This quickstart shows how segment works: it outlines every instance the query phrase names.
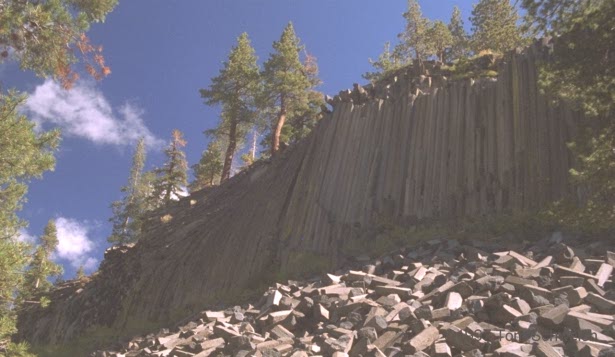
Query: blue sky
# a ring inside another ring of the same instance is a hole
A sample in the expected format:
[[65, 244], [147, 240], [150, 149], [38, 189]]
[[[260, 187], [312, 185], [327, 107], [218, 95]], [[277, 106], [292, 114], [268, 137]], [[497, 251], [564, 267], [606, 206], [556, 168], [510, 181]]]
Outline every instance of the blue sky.
[[[309, 0], [188, 0], [174, 1], [148, 0], [123, 0], [104, 23], [94, 25], [89, 33], [93, 43], [103, 45], [105, 58], [113, 73], [101, 82], [80, 81], [72, 91], [65, 92], [52, 82], [43, 80], [21, 71], [13, 62], [0, 66], [0, 79], [4, 87], [15, 87], [30, 94], [29, 115], [45, 128], [60, 127], [64, 133], [55, 171], [45, 174], [43, 179], [32, 182], [25, 207], [20, 216], [31, 223], [24, 235], [38, 236], [49, 218], [56, 218], [60, 232], [60, 247], [55, 257], [65, 266], [65, 278], [73, 277], [77, 266], [85, 264], [89, 272], [96, 269], [108, 244], [110, 203], [121, 197], [119, 189], [127, 180], [135, 139], [144, 134], [150, 143], [147, 170], [164, 161], [161, 149], [175, 127], [183, 132], [188, 142], [186, 153], [190, 165], [197, 162], [208, 141], [201, 132], [216, 125], [218, 109], [204, 106], [197, 90], [208, 86], [210, 78], [216, 75], [240, 33], [248, 31], [261, 63], [268, 58], [272, 42], [278, 38], [289, 20], [309, 52], [317, 57], [323, 84], [319, 90], [332, 95], [363, 80], [360, 75], [370, 69], [368, 58], [377, 58], [385, 41], [396, 41], [396, 34], [402, 30], [406, 0]], [[467, 28], [472, 2], [468, 0], [422, 0], [421, 5], [425, 16], [448, 22], [453, 6], [460, 6]]]

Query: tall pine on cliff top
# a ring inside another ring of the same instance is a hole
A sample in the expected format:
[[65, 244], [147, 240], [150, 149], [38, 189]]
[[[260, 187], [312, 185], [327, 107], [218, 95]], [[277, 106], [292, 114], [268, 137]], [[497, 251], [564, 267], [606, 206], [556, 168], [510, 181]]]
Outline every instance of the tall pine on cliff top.
[[452, 61], [467, 56], [469, 51], [469, 41], [468, 36], [464, 28], [464, 24], [461, 13], [460, 9], [455, 5], [448, 27], [452, 37], [452, 43], [450, 48], [448, 52], [448, 59]]
[[482, 51], [489, 50], [502, 53], [524, 45], [524, 40], [521, 28], [518, 26], [519, 16], [516, 9], [512, 6], [509, 0], [479, 0], [479, 2], [474, 6], [470, 20], [471, 20], [473, 33], [471, 41], [474, 52], [478, 53]]
[[151, 189], [148, 182], [145, 182], [143, 170], [145, 165], [146, 157], [146, 151], [145, 142], [142, 137], [138, 142], [133, 156], [129, 179], [127, 185], [121, 188], [124, 197], [120, 200], [113, 202], [111, 206], [113, 213], [113, 217], [109, 219], [113, 224], [112, 235], [108, 238], [108, 242], [120, 244], [135, 242], [140, 234], [142, 225], [142, 218], [147, 209], [147, 201], [149, 197]]
[[453, 42], [453, 37], [449, 29], [445, 23], [441, 21], [435, 21], [432, 25], [427, 32], [427, 36], [429, 43], [428, 54], [435, 55], [439, 62], [445, 62], [445, 55], [448, 49], [452, 46]]
[[222, 182], [230, 177], [233, 159], [238, 148], [238, 144], [244, 137], [254, 123], [256, 116], [256, 102], [260, 89], [260, 75], [255, 52], [246, 33], [242, 33], [237, 40], [237, 45], [233, 47], [228, 58], [218, 76], [212, 79], [212, 83], [209, 88], [199, 90], [207, 105], [222, 105], [221, 121], [217, 128], [213, 129], [215, 136], [227, 136], [227, 146], [221, 176]]
[[271, 128], [271, 137], [270, 151], [273, 156], [280, 148], [280, 136], [288, 114], [308, 105], [310, 89], [313, 85], [304, 65], [301, 61], [300, 54], [303, 49], [295, 33], [292, 23], [289, 23], [284, 30], [279, 41], [273, 43], [274, 51], [264, 65], [263, 75], [265, 86], [265, 107], [275, 114]]
[[321, 92], [313, 89], [322, 83], [319, 77], [319, 69], [316, 57], [304, 50], [304, 71], [310, 84], [310, 88], [307, 92], [301, 105], [296, 106], [294, 111], [291, 112], [287, 121], [288, 125], [284, 129], [282, 137], [289, 143], [295, 143], [308, 135], [315, 126], [321, 117], [322, 107], [325, 105], [324, 96]]
[[28, 298], [37, 293], [48, 291], [52, 285], [48, 280], [49, 278], [58, 277], [62, 274], [62, 267], [51, 260], [51, 256], [59, 244], [55, 221], [50, 220], [45, 227], [43, 235], [40, 238], [39, 244], [36, 248], [28, 269], [25, 274], [25, 284], [24, 295]]
[[427, 58], [430, 46], [428, 34], [430, 26], [429, 20], [423, 16], [420, 6], [416, 0], [408, 0], [408, 9], [403, 15], [406, 22], [404, 31], [398, 35], [400, 42], [398, 51], [402, 56], [402, 61], [409, 63], [411, 59], [418, 60], [423, 60]]
[[158, 207], [167, 204], [172, 200], [181, 197], [187, 185], [187, 172], [188, 166], [183, 148], [186, 144], [181, 132], [177, 129], [172, 131], [172, 139], [170, 145], [164, 150], [167, 160], [163, 167], [155, 170], [157, 176], [153, 184], [154, 188], [152, 197], [154, 201], [154, 206]]

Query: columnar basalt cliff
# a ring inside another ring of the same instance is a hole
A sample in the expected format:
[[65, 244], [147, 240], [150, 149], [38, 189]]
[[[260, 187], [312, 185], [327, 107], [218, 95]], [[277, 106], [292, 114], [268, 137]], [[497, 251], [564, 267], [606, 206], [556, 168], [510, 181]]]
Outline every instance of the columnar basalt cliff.
[[441, 76], [403, 74], [378, 85], [364, 89], [359, 86], [332, 99], [334, 110], [324, 118], [308, 138], [291, 147], [270, 162], [259, 163], [215, 189], [199, 192], [152, 216], [147, 231], [136, 246], [117, 248], [108, 252], [99, 272], [81, 287], [66, 287], [75, 291], [67, 298], [52, 297], [52, 304], [44, 310], [33, 309], [21, 315], [19, 322], [22, 337], [36, 344], [56, 344], [68, 342], [102, 327], [122, 336], [138, 331], [139, 327], [168, 324], [199, 311], [216, 299], [251, 288], [291, 265], [298, 252], [308, 251], [325, 257], [333, 266], [342, 260], [344, 248], [380, 216], [404, 224], [430, 219], [447, 219], [536, 209], [570, 191], [566, 176], [573, 160], [565, 145], [574, 135], [578, 115], [567, 109], [553, 106], [538, 92], [536, 60], [546, 55], [544, 47], [534, 46], [500, 63], [497, 78], [451, 81]]

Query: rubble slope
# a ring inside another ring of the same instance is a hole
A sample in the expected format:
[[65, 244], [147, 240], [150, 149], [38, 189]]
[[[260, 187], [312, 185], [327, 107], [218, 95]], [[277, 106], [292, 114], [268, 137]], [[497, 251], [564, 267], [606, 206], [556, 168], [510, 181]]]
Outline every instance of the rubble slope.
[[565, 245], [561, 234], [557, 233], [536, 243], [512, 243], [504, 240], [482, 241], [459, 241], [452, 239], [433, 239], [411, 249], [402, 249], [372, 261], [356, 261], [339, 271], [306, 281], [288, 281], [271, 286], [260, 300], [244, 306], [230, 306], [223, 310], [206, 310], [175, 328], [137, 337], [110, 350], [95, 352], [92, 357], [167, 356], [288, 356], [292, 357], [323, 356], [508, 356], [594, 356], [615, 354], [615, 286], [611, 277], [615, 258], [613, 241], [588, 244], [582, 240], [567, 240]]

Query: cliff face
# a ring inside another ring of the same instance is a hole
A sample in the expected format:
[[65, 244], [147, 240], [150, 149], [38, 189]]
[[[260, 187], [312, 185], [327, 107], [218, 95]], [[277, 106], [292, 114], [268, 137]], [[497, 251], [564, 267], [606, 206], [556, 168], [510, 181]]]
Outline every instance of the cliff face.
[[320, 123], [310, 136], [270, 162], [259, 164], [220, 187], [207, 192], [199, 192], [153, 217], [145, 235], [135, 247], [110, 250], [100, 271], [76, 293], [54, 298], [51, 305], [43, 311], [30, 310], [20, 316], [19, 329], [22, 337], [36, 344], [65, 343], [98, 327], [110, 327], [114, 334], [130, 334], [140, 327], [167, 324], [200, 310], [213, 299], [251, 287], [276, 271], [292, 265], [298, 252], [308, 251], [324, 256], [333, 264], [340, 262], [342, 249], [379, 216], [385, 216], [401, 223], [430, 218], [441, 219], [535, 209], [569, 191], [567, 179], [571, 158], [565, 144], [573, 135], [577, 115], [566, 109], [552, 106], [538, 93], [536, 59], [544, 54], [537, 46], [501, 64], [497, 79], [466, 80], [446, 83], [442, 78], [403, 78], [367, 91], [359, 89], [336, 97], [334, 111]]

